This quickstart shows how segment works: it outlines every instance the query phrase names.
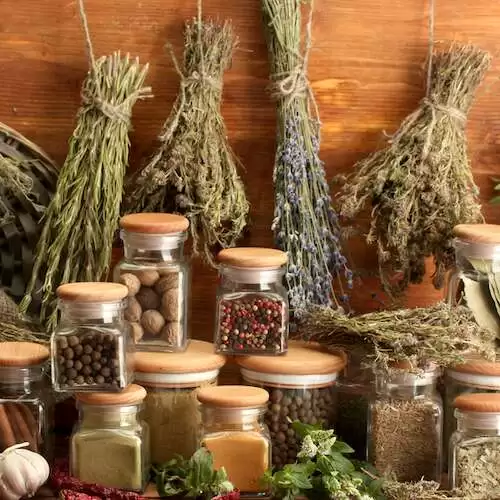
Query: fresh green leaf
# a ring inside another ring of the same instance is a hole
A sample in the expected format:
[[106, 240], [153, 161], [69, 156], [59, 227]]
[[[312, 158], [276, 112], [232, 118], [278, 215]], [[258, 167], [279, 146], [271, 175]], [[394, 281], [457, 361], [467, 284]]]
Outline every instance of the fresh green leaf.
[[344, 454], [349, 454], [354, 453], [355, 450], [346, 443], [338, 440], [332, 445], [332, 450]]
[[302, 439], [312, 431], [318, 430], [322, 430], [322, 426], [319, 424], [315, 425], [309, 424], [305, 424], [299, 421], [294, 421], [292, 424], [292, 428], [301, 439]]

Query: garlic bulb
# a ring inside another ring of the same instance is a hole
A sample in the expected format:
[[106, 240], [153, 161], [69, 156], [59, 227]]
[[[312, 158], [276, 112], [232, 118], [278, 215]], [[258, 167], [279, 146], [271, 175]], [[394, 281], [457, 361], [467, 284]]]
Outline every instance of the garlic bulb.
[[49, 466], [46, 460], [40, 455], [36, 453], [22, 448], [29, 446], [29, 443], [24, 443], [7, 448], [4, 452], [0, 454], [0, 500], [18, 500], [24, 497], [32, 497], [46, 481], [49, 475]]

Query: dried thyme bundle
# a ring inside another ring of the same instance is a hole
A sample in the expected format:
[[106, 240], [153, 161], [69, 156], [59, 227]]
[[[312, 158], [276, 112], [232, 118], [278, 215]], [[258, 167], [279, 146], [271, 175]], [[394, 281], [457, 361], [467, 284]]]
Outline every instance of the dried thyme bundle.
[[353, 351], [364, 349], [380, 367], [385, 368], [392, 362], [401, 361], [410, 361], [416, 368], [432, 362], [444, 367], [463, 362], [463, 356], [469, 353], [475, 353], [487, 359], [495, 359], [495, 334], [489, 330], [478, 326], [470, 310], [464, 306], [452, 307], [444, 302], [425, 308], [391, 310], [376, 312], [350, 317], [328, 308], [317, 308], [309, 312], [301, 324], [301, 330], [308, 333], [308, 340], [317, 341], [330, 347]]
[[395, 295], [405, 290], [409, 283], [420, 283], [425, 272], [424, 259], [433, 256], [435, 263], [434, 285], [438, 288], [442, 286], [445, 273], [455, 260], [451, 244], [453, 226], [462, 223], [474, 223], [482, 221], [477, 188], [474, 182], [468, 157], [465, 130], [467, 114], [472, 104], [475, 91], [481, 82], [489, 66], [491, 56], [474, 46], [453, 45], [447, 49], [436, 52], [432, 62], [427, 96], [422, 100], [418, 109], [406, 118], [385, 149], [376, 152], [356, 165], [354, 174], [348, 179], [341, 196], [341, 214], [349, 218], [356, 218], [366, 207], [371, 209], [371, 221], [366, 242], [377, 244], [380, 273], [383, 286], [388, 293]]
[[246, 225], [249, 207], [242, 182], [237, 171], [238, 162], [228, 142], [226, 129], [221, 113], [221, 102], [223, 83], [223, 75], [230, 65], [235, 41], [230, 23], [218, 24], [212, 21], [201, 21], [201, 6], [199, 17], [185, 24], [185, 47], [183, 68], [181, 70], [172, 52], [172, 57], [177, 71], [181, 78], [180, 91], [171, 114], [164, 125], [159, 148], [146, 166], [129, 182], [125, 204], [127, 212], [181, 212], [189, 218], [194, 254], [203, 253], [208, 262], [215, 266], [213, 254], [222, 248], [235, 246]]
[[[138, 60], [130, 60], [128, 55], [123, 57], [118, 53], [95, 60], [91, 48], [87, 30], [87, 41], [90, 47], [91, 68], [82, 88], [82, 106], [78, 113], [77, 125], [69, 143], [69, 152], [60, 171], [55, 194], [46, 211], [44, 226], [37, 248], [32, 277], [21, 305], [22, 313], [29, 307], [38, 277], [42, 279], [42, 306], [40, 320], [51, 331], [57, 323], [57, 312], [55, 306], [55, 290], [60, 284], [79, 281], [99, 281], [107, 273], [111, 258], [112, 244], [118, 223], [125, 171], [128, 163], [130, 118], [133, 106], [137, 100], [149, 96], [151, 90], [143, 86], [148, 67], [140, 67]], [[80, 4], [84, 26], [87, 29], [82, 2]]]
[[335, 306], [339, 308], [348, 299], [338, 278], [339, 296], [335, 292], [332, 285], [333, 278], [345, 277], [348, 287], [352, 287], [352, 273], [342, 252], [338, 217], [332, 207], [323, 164], [319, 157], [320, 141], [320, 126], [316, 105], [307, 76], [307, 67], [310, 48], [313, 4], [311, 0], [305, 47], [301, 48], [301, 7], [304, 0], [262, 0], [262, 6], [270, 61], [273, 96], [277, 102], [278, 130], [274, 171], [275, 201], [274, 220], [272, 226], [277, 246], [288, 253], [288, 266], [286, 278], [291, 306], [297, 318], [311, 305]]

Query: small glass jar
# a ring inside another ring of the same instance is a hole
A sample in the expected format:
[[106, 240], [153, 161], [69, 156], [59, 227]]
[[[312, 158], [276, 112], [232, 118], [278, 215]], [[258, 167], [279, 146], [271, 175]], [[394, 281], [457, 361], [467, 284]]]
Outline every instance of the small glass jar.
[[454, 242], [456, 261], [456, 270], [450, 276], [447, 293], [449, 303], [466, 305], [471, 311], [478, 325], [496, 333], [496, 337], [500, 339], [500, 225], [484, 224], [473, 224], [469, 225], [459, 225], [454, 228], [455, 238]]
[[70, 283], [58, 287], [59, 307], [61, 311], [61, 320], [51, 338], [52, 380], [53, 388], [56, 392], [107, 391], [121, 391], [133, 380], [132, 356], [133, 344], [130, 340], [130, 331], [124, 319], [125, 299], [129, 290], [123, 285], [114, 283]]
[[264, 416], [269, 396], [267, 392], [260, 388], [241, 386], [219, 386], [200, 389], [197, 396], [201, 404], [202, 426], [201, 445], [211, 452], [214, 462], [214, 469], [224, 467], [232, 484], [239, 490], [242, 496], [253, 496], [264, 495], [268, 493], [264, 488], [261, 481], [263, 475], [270, 468], [271, 458], [271, 445], [267, 427], [264, 423]]
[[436, 388], [436, 382], [439, 375], [438, 370], [435, 366], [429, 366], [421, 373], [411, 373], [403, 364], [401, 368], [391, 367], [388, 373], [382, 372], [376, 373], [376, 394], [369, 406], [368, 419], [368, 434], [367, 451], [368, 459], [382, 475], [392, 473], [400, 481], [418, 481], [422, 479], [439, 482], [441, 473], [443, 411], [441, 397]]
[[46, 375], [47, 361], [49, 357], [49, 351], [46, 347], [39, 344], [27, 342], [1, 342], [0, 347], [0, 453], [12, 446], [27, 442], [30, 450], [41, 454], [46, 457], [51, 450], [48, 441], [48, 428], [50, 421], [50, 406]]
[[73, 432], [70, 442], [70, 474], [83, 482], [121, 489], [142, 492], [148, 482], [150, 465], [149, 456], [149, 430], [147, 424], [140, 419], [139, 415], [146, 392], [141, 386], [132, 384], [120, 393], [78, 393], [76, 397], [79, 409], [79, 421]]
[[125, 318], [130, 324], [137, 351], [158, 351], [173, 352], [186, 350], [188, 338], [187, 320], [190, 270], [189, 263], [185, 260], [183, 251], [189, 225], [188, 219], [179, 215], [159, 213], [138, 213], [124, 216], [120, 222], [122, 239], [124, 243], [124, 259], [114, 268], [114, 281], [126, 285], [129, 291], [128, 306], [125, 312]]
[[278, 250], [263, 248], [232, 248], [221, 251], [218, 255], [220, 266], [220, 278], [216, 302], [215, 344], [217, 352], [228, 354], [278, 355], [285, 353], [287, 349], [289, 314], [287, 292], [282, 283], [287, 261], [287, 254]]
[[306, 424], [321, 424], [326, 429], [333, 428], [336, 414], [336, 401], [335, 386], [338, 374], [345, 365], [343, 358], [320, 350], [319, 345], [290, 341], [287, 356], [271, 357], [250, 356], [238, 359], [243, 380], [247, 384], [265, 389], [269, 394], [269, 401], [265, 417], [265, 421], [269, 429], [272, 443], [272, 462], [274, 467], [281, 468], [286, 464], [295, 462], [300, 446], [300, 442], [292, 427], [292, 422], [298, 420]]
[[145, 399], [143, 417], [149, 426], [151, 437], [151, 460], [153, 464], [162, 464], [172, 459], [177, 454], [189, 459], [198, 447], [201, 420], [198, 407], [197, 394], [201, 387], [217, 385], [217, 378], [226, 358], [214, 353], [213, 344], [207, 342], [191, 340], [185, 353], [158, 353], [138, 352], [135, 357], [135, 380], [147, 389], [148, 394]]
[[500, 393], [500, 363], [488, 362], [480, 360], [471, 360], [466, 363], [456, 366], [452, 369], [446, 370], [445, 377], [444, 437], [443, 442], [443, 449], [445, 461], [445, 469], [447, 466], [448, 452], [450, 439], [457, 427], [454, 403], [456, 398], [462, 394], [483, 393]]
[[465, 498], [500, 498], [500, 394], [485, 394], [477, 393], [460, 395], [454, 402], [458, 426], [451, 439], [449, 449], [450, 454], [449, 461], [450, 465], [449, 476], [450, 488], [458, 488]]

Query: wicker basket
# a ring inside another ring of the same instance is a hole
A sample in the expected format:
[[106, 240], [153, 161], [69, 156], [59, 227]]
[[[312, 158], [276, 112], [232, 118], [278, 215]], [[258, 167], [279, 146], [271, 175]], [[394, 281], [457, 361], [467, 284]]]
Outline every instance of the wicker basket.
[[[9, 187], [0, 185], [0, 203], [4, 212], [10, 214], [0, 222], [0, 284], [16, 303], [20, 302], [25, 293], [26, 288], [31, 276], [35, 250], [42, 227], [40, 223], [44, 209], [49, 203], [55, 191], [58, 170], [56, 164], [37, 146], [16, 131], [0, 122], [0, 159], [10, 160], [12, 164], [31, 179], [32, 185], [28, 196], [13, 192]], [[35, 314], [40, 310], [40, 299], [35, 296], [30, 309], [30, 313]]]

